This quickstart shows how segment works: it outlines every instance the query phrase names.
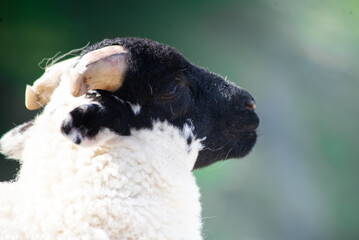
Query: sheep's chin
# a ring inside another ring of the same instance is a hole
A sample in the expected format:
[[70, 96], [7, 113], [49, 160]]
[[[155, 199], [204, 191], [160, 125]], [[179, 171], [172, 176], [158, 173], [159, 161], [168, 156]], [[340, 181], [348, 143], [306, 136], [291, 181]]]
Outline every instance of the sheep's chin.
[[240, 158], [244, 157], [250, 153], [257, 141], [257, 137], [256, 130], [252, 130], [248, 131], [244, 131], [239, 133], [233, 133], [226, 137], [227, 140], [220, 144], [218, 142], [210, 144], [210, 142], [203, 141], [203, 149], [199, 153], [198, 157], [194, 166], [194, 169], [202, 168], [210, 165], [218, 161], [236, 158]]

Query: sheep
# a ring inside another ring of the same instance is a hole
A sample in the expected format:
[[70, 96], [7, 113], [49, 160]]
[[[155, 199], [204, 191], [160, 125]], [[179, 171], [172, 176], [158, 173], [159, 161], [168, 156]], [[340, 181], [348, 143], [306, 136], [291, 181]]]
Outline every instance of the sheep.
[[191, 63], [173, 48], [151, 40], [134, 38], [105, 39], [105, 40], [84, 49], [80, 55], [55, 64], [47, 68], [43, 76], [26, 89], [26, 107], [31, 110], [44, 107], [39, 115], [32, 120], [9, 131], [0, 141], [1, 152], [11, 158], [19, 160], [22, 165], [16, 181], [0, 183], [0, 239], [202, 239], [201, 207], [199, 190], [192, 171], [221, 160], [244, 157], [252, 150], [257, 138], [256, 132], [259, 122], [252, 96], [246, 91], [221, 77]]

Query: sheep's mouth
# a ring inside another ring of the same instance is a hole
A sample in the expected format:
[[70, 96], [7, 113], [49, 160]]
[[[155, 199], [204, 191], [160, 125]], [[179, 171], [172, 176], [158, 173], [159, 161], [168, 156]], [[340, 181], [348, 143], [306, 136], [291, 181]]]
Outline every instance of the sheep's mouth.
[[260, 124], [256, 122], [256, 123], [248, 125], [244, 127], [240, 128], [236, 128], [228, 130], [223, 132], [224, 135], [230, 138], [249, 139], [256, 138], [257, 134], [257, 129], [259, 125]]
[[226, 140], [222, 142], [223, 145], [218, 146], [218, 142], [212, 144], [207, 142], [208, 146], [204, 141], [204, 149], [200, 151], [196, 162], [194, 168], [195, 169], [201, 168], [209, 165], [217, 161], [235, 158], [241, 158], [249, 154], [255, 145], [257, 141], [257, 135], [256, 128], [249, 130], [240, 130], [230, 131], [223, 134]]
[[247, 131], [241, 131], [237, 133], [235, 133], [235, 136], [238, 136], [240, 139], [245, 140], [252, 140], [257, 138], [257, 134], [256, 130], [251, 130]]
[[246, 151], [243, 152], [240, 157], [247, 155], [256, 142], [257, 138], [257, 134], [256, 129], [253, 130], [239, 131], [231, 134], [230, 137], [231, 138], [235, 141], [237, 145], [243, 147], [244, 145], [246, 149], [249, 148], [250, 148], [248, 152]]
[[235, 137], [233, 138], [241, 137], [249, 135], [252, 136], [252, 135], [256, 135], [256, 128], [252, 128], [254, 129], [240, 129], [242, 130], [236, 129], [228, 131], [223, 131], [224, 135], [226, 135], [230, 137]]

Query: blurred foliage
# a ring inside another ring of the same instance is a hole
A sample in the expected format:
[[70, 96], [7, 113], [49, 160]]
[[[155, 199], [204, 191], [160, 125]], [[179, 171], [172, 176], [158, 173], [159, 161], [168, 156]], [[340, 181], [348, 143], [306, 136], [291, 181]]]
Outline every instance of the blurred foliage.
[[[15, 125], [30, 119], [36, 114], [25, 110], [23, 93], [26, 83], [31, 83], [42, 74], [43, 70], [36, 65], [43, 59], [54, 56], [59, 50], [63, 53], [103, 39], [124, 36], [146, 37], [175, 47], [193, 62], [225, 76], [248, 90], [255, 96], [261, 121], [258, 144], [250, 155], [244, 159], [222, 162], [196, 172], [202, 195], [205, 239], [302, 240], [359, 239], [359, 149], [358, 145], [359, 93], [359, 2], [355, 0], [250, 0], [236, 1], [232, 0], [162, 1], [59, 1], [14, 1], [0, 2], [0, 71], [1, 105], [0, 134], [4, 133]], [[0, 162], [0, 180], [7, 180], [12, 177], [19, 164], [1, 157]]]

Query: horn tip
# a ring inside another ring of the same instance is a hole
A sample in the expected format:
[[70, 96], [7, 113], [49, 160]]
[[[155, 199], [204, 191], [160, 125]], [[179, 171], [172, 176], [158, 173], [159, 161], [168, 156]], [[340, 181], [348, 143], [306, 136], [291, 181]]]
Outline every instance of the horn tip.
[[70, 83], [71, 81], [70, 88], [71, 93], [74, 97], [78, 97], [85, 94], [88, 90], [84, 81], [84, 78], [80, 72], [75, 69], [73, 69], [73, 70], [69, 72], [70, 78]]
[[34, 90], [32, 86], [28, 85], [26, 85], [25, 100], [25, 105], [28, 110], [36, 110], [42, 107], [41, 106], [38, 102], [37, 99], [37, 94], [35, 90]]

